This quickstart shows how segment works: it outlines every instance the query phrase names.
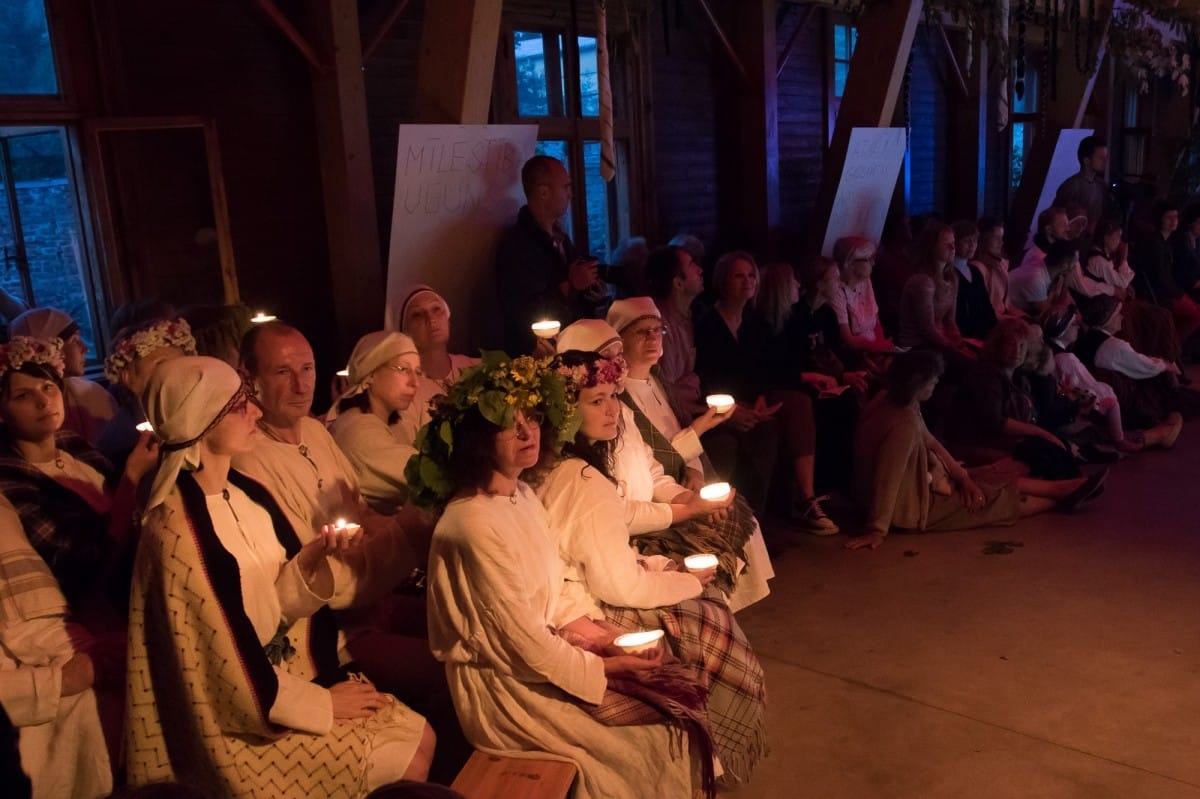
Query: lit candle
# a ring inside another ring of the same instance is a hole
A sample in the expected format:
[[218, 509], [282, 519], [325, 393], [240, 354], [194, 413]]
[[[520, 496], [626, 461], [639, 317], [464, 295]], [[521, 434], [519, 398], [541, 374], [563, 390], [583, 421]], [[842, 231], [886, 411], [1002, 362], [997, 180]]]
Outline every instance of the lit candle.
[[276, 316], [268, 314], [260, 310], [250, 320], [252, 323], [257, 324], [273, 321], [276, 319]]
[[685, 557], [684, 562], [685, 566], [688, 570], [693, 572], [706, 570], [714, 568], [718, 565], [718, 557], [714, 554], [696, 554]]
[[549, 320], [532, 323], [531, 328], [536, 337], [546, 339], [554, 338], [559, 333], [561, 326], [559, 321]]
[[153, 427], [148, 421], [144, 421], [136, 425], [135, 429], [139, 432], [153, 432]]
[[349, 378], [349, 372], [348, 368], [344, 368], [344, 369], [337, 371], [336, 374], [338, 377], [342, 377]]
[[629, 654], [636, 654], [649, 650], [658, 645], [659, 640], [663, 637], [664, 631], [660, 629], [627, 633], [619, 636], [614, 640], [615, 644]]
[[341, 539], [347, 541], [352, 540], [361, 529], [361, 525], [351, 522], [347, 522], [344, 518], [340, 518], [329, 528]]
[[706, 485], [700, 489], [699, 494], [702, 499], [712, 501], [721, 501], [727, 498], [730, 494], [731, 488], [729, 482], [719, 482]]
[[709, 407], [715, 409], [718, 414], [724, 414], [731, 410], [735, 404], [735, 400], [733, 396], [728, 394], [714, 394], [706, 396], [706, 402]]

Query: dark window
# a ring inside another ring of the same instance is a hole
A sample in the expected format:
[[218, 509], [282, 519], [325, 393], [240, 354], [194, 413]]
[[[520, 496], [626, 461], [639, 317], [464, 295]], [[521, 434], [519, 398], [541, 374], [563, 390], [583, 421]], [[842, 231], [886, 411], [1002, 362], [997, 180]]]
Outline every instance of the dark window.
[[3, 0], [0, 4], [0, 95], [53, 95], [58, 93], [58, 84], [45, 7], [43, 0]]

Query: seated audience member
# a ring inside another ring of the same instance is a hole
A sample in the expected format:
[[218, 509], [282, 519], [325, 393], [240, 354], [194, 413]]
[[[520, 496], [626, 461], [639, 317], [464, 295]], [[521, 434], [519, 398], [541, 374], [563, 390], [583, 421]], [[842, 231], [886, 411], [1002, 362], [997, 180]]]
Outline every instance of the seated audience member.
[[[681, 427], [689, 425], [708, 411], [696, 366], [695, 330], [693, 309], [698, 308], [697, 299], [704, 290], [703, 273], [690, 253], [681, 247], [669, 246], [655, 249], [647, 259], [647, 279], [664, 324], [663, 354], [659, 361], [660, 376]], [[754, 424], [755, 416], [744, 413], [740, 425], [727, 424], [705, 432], [703, 443], [716, 473], [736, 484], [740, 493], [758, 514], [765, 509], [768, 488], [776, 460], [777, 442], [775, 422], [769, 418]]]
[[954, 267], [958, 275], [956, 300], [955, 321], [960, 332], [964, 337], [978, 341], [985, 339], [997, 320], [993, 309], [989, 289], [981, 271], [972, 263], [977, 253], [980, 235], [978, 229], [973, 222], [962, 220], [953, 225], [955, 244]]
[[1200, 252], [1197, 248], [1197, 243], [1200, 239], [1200, 204], [1194, 203], [1187, 206], [1183, 211], [1178, 228], [1168, 238], [1172, 259], [1172, 275], [1177, 285], [1194, 300], [1200, 297]]
[[1009, 300], [1010, 306], [1030, 316], [1037, 316], [1050, 306], [1049, 297], [1053, 279], [1046, 265], [1046, 255], [1051, 245], [1069, 239], [1069, 222], [1066, 209], [1052, 205], [1040, 213], [1038, 219], [1038, 230], [1020, 265], [1009, 273]]
[[98, 448], [115, 463], [122, 462], [138, 441], [137, 425], [147, 420], [139, 399], [156, 365], [167, 359], [196, 354], [196, 344], [187, 322], [181, 319], [167, 319], [163, 318], [140, 323], [133, 327], [120, 330], [114, 338], [110, 353], [105, 362], [105, 373], [119, 404], [118, 414], [108, 426]]
[[879, 309], [879, 315], [885, 331], [893, 336], [898, 329], [899, 323], [899, 310], [904, 286], [915, 272], [911, 249], [913, 245], [913, 234], [912, 221], [902, 208], [896, 208], [889, 213], [885, 221], [871, 276], [872, 285]]
[[1091, 478], [1051, 481], [1019, 477], [1001, 468], [965, 469], [925, 427], [919, 405], [930, 398], [943, 370], [941, 355], [924, 350], [897, 355], [888, 369], [888, 389], [873, 399], [863, 413], [855, 438], [855, 492], [868, 513], [864, 535], [848, 540], [847, 548], [878, 548], [892, 529], [910, 532], [950, 531], [1016, 523], [1017, 518], [1056, 509], [1071, 510], [1100, 493], [1105, 471]]
[[356, 345], [349, 359], [349, 389], [338, 399], [326, 417], [333, 438], [355, 469], [362, 498], [375, 512], [386, 516], [394, 514], [406, 503], [408, 493], [403, 471], [415, 450], [410, 443], [399, 440], [390, 426], [402, 411], [410, 406], [416, 393], [421, 372], [419, 356], [411, 338], [401, 333], [378, 331], [363, 336]]
[[558, 320], [564, 327], [577, 319], [595, 316], [596, 305], [603, 300], [607, 287], [598, 275], [596, 259], [578, 256], [573, 243], [559, 223], [568, 210], [572, 194], [571, 177], [561, 162], [549, 156], [536, 155], [523, 165], [521, 176], [526, 202], [519, 212], [516, 222], [501, 234], [496, 254], [496, 285], [504, 321], [504, 341], [506, 350], [515, 353], [532, 351], [540, 340], [531, 335], [530, 324], [543, 319]]
[[1039, 425], [1033, 400], [1026, 389], [1014, 380], [1015, 372], [1026, 362], [1028, 350], [1028, 324], [1018, 318], [999, 321], [985, 343], [978, 363], [966, 374], [957, 394], [947, 426], [951, 448], [973, 463], [987, 462], [1010, 456], [1026, 466], [1033, 477], [1049, 479], [1075, 478], [1079, 475], [1078, 467], [1062, 441], [1049, 431]]
[[697, 372], [706, 393], [729, 393], [738, 401], [728, 424], [744, 432], [777, 420], [781, 447], [792, 468], [790, 520], [804, 531], [818, 535], [830, 535], [838, 532], [838, 527], [825, 513], [821, 505], [828, 497], [815, 495], [815, 426], [811, 399], [803, 392], [776, 388], [775, 370], [769, 359], [771, 344], [770, 329], [752, 306], [758, 283], [758, 267], [751, 255], [743, 251], [735, 251], [720, 257], [714, 269], [715, 302], [712, 311], [696, 326]]
[[983, 217], [978, 222], [979, 243], [974, 259], [970, 263], [978, 269], [987, 287], [989, 299], [996, 317], [1016, 315], [1018, 312], [1009, 307], [1009, 263], [1004, 254], [1004, 236], [1005, 230], [1002, 222], [992, 217]]
[[43, 307], [25, 311], [10, 322], [9, 337], [25, 336], [48, 341], [55, 338], [61, 339], [64, 364], [64, 403], [65, 409], [64, 428], [79, 435], [93, 446], [97, 446], [104, 434], [106, 428], [117, 413], [117, 405], [113, 398], [103, 387], [84, 376], [88, 345], [83, 341], [79, 325], [67, 314], [54, 308]]
[[1179, 219], [1179, 210], [1176, 204], [1165, 200], [1155, 203], [1152, 219], [1154, 229], [1135, 242], [1131, 258], [1133, 267], [1149, 288], [1151, 300], [1171, 311], [1175, 322], [1180, 341], [1185, 342], [1200, 326], [1200, 308], [1187, 292], [1190, 287], [1181, 286], [1175, 279], [1172, 254], [1168, 239], [1177, 230]]
[[754, 299], [754, 307], [767, 323], [773, 335], [777, 337], [781, 334], [790, 316], [794, 305], [800, 298], [800, 285], [791, 264], [783, 262], [774, 262], [763, 267], [761, 271], [761, 279], [758, 291]]
[[[4, 534], [7, 541], [27, 540], [57, 584], [49, 592], [63, 595], [70, 609], [73, 644], [92, 659], [96, 697], [114, 763], [119, 752], [125, 678], [125, 605], [128, 595], [128, 568], [136, 535], [132, 521], [137, 483], [153, 466], [158, 453], [149, 433], [143, 434], [121, 475], [114, 475], [108, 462], [80, 437], [64, 429], [63, 360], [60, 341], [17, 337], [0, 348], [0, 503], [5, 522], [18, 526]], [[38, 666], [49, 661], [27, 660], [37, 640], [14, 640], [17, 648], [5, 647], [21, 663]], [[52, 624], [43, 630], [56, 655], [64, 655]], [[19, 614], [31, 609], [15, 605], [2, 612]], [[50, 687], [50, 682], [34, 682], [30, 687]], [[36, 593], [32, 598], [46, 599], [51, 593]], [[51, 670], [40, 675], [47, 679], [58, 673]], [[39, 705], [36, 713], [45, 713], [47, 705]]]
[[[452, 696], [468, 740], [482, 752], [531, 756], [543, 752], [572, 761], [580, 768], [573, 794], [584, 799], [638, 795], [650, 783], [657, 797], [692, 798], [691, 758], [675, 739], [674, 719], [633, 700], [627, 693], [646, 684], [639, 676], [661, 675], [663, 685], [674, 682], [659, 647], [646, 656], [623, 654], [611, 646], [613, 635], [599, 613], [589, 618], [587, 605], [563, 594], [565, 569], [543, 505], [519, 477], [541, 457], [542, 417], [549, 412], [545, 435], [566, 422], [565, 408], [550, 397], [562, 388], [555, 374], [532, 359], [495, 357], [467, 370], [431, 410], [431, 427], [449, 427], [449, 442], [439, 434], [424, 435], [412, 485], [420, 502], [443, 509], [434, 535], [429, 566], [429, 642], [437, 658], [444, 661]], [[679, 690], [684, 706], [704, 712], [701, 704]], [[678, 577], [699, 593], [699, 580], [682, 573]], [[619, 702], [631, 712], [621, 718], [612, 713]], [[518, 382], [513, 372], [530, 377]]]
[[362, 543], [327, 528], [303, 543], [278, 505], [261, 485], [230, 468], [231, 458], [252, 448], [260, 414], [237, 371], [218, 359], [197, 356], [169, 360], [157, 368], [141, 398], [165, 452], [150, 493], [136, 565], [130, 619], [128, 768], [131, 783], [178, 778], [232, 796], [275, 796], [282, 786], [301, 795], [330, 794], [334, 780], [346, 796], [358, 796], [402, 777], [425, 780], [433, 757], [434, 734], [422, 717], [339, 666], [336, 623], [326, 605], [335, 592], [330, 559]]
[[869, 353], [891, 353], [895, 344], [885, 335], [871, 279], [876, 253], [875, 245], [864, 237], [843, 237], [834, 244], [833, 256], [840, 268], [841, 282], [829, 300], [839, 324], [841, 336], [841, 349], [853, 366], [859, 366]]
[[965, 368], [974, 355], [966, 346], [955, 321], [957, 302], [957, 273], [954, 266], [955, 241], [953, 229], [943, 223], [934, 221], [925, 226], [917, 245], [915, 254], [916, 272], [905, 285], [900, 308], [900, 328], [895, 342], [901, 347], [920, 348], [941, 352], [954, 367]]
[[1151, 428], [1165, 422], [1173, 425], [1185, 415], [1190, 416], [1197, 407], [1195, 393], [1178, 385], [1179, 366], [1164, 360], [1139, 353], [1126, 341], [1115, 336], [1123, 324], [1121, 303], [1111, 296], [1103, 295], [1091, 299], [1082, 309], [1083, 321], [1087, 329], [1074, 348], [1079, 360], [1100, 380], [1111, 385], [1121, 405], [1124, 418], [1130, 425], [1140, 428]]
[[645, 277], [645, 263], [651, 248], [644, 237], [635, 236], [621, 241], [611, 255], [615, 274], [614, 280], [624, 296], [644, 296], [647, 292]]
[[215, 357], [236, 368], [239, 364], [239, 352], [241, 340], [252, 325], [252, 311], [248, 306], [240, 303], [228, 305], [195, 305], [184, 308], [179, 316], [188, 323], [196, 343], [196, 354]]
[[705, 261], [706, 249], [704, 243], [695, 235], [685, 233], [675, 234], [667, 245], [671, 247], [678, 247], [684, 249], [698, 266], [702, 266]]
[[[605, 358], [624, 357], [629, 370], [623, 382], [621, 436], [616, 452], [615, 475], [626, 486], [622, 496], [628, 506], [637, 501], [645, 510], [646, 523], [638, 530], [630, 529], [639, 550], [645, 554], [684, 556], [702, 552], [716, 553], [721, 560], [716, 585], [725, 595], [734, 613], [770, 594], [767, 581], [775, 576], [759, 526], [747, 501], [738, 497], [726, 512], [710, 512], [713, 506], [696, 493], [705, 483], [721, 481], [707, 461], [699, 435], [727, 420], [730, 414], [711, 409], [683, 430], [678, 423], [654, 367], [662, 353], [662, 322], [657, 308], [647, 296], [615, 301], [607, 317], [619, 326], [620, 348], [605, 348]], [[598, 352], [589, 342], [580, 342], [579, 349]]]
[[[665, 569], [661, 563], [643, 564], [629, 548], [628, 530], [621, 520], [623, 501], [615, 468], [621, 436], [621, 403], [616, 394], [625, 370], [621, 362], [574, 350], [560, 356], [560, 371], [565, 377], [567, 402], [579, 422], [577, 433], [560, 433], [561, 454], [554, 458], [551, 441], [542, 446], [550, 461], [546, 474], [537, 480], [536, 489], [545, 506], [551, 530], [566, 565], [564, 596], [584, 605], [623, 631], [662, 628], [674, 654], [686, 665], [698, 667], [708, 691], [708, 713], [719, 762], [729, 783], [746, 782], [765, 746], [764, 681], [761, 666], [732, 614], [720, 604], [698, 598], [702, 585], [714, 579], [714, 569], [696, 573]], [[728, 643], [718, 654], [704, 642], [715, 639]]]
[[393, 431], [399, 441], [410, 445], [414, 442], [417, 431], [428, 422], [430, 402], [434, 396], [441, 394], [456, 381], [463, 370], [479, 362], [478, 358], [449, 352], [448, 345], [451, 332], [451, 312], [444, 298], [431, 287], [421, 284], [410, 289], [401, 305], [399, 315], [400, 332], [410, 335], [420, 357], [420, 370], [416, 395], [408, 406], [400, 410], [399, 419], [393, 426]]
[[1121, 452], [1134, 452], [1146, 447], [1161, 447], [1167, 450], [1173, 446], [1182, 428], [1182, 418], [1178, 417], [1146, 430], [1125, 430], [1123, 416], [1118, 398], [1111, 386], [1098, 380], [1072, 351], [1079, 339], [1081, 328], [1080, 314], [1073, 305], [1052, 310], [1042, 317], [1041, 324], [1045, 339], [1054, 355], [1054, 374], [1060, 390], [1068, 396], [1092, 398], [1096, 412], [1104, 417], [1109, 437]]

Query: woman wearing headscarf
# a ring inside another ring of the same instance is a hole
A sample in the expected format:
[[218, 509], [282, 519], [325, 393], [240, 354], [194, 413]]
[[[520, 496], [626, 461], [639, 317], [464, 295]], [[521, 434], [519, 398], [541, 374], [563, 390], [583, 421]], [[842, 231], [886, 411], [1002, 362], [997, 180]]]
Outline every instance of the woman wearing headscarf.
[[421, 376], [420, 359], [412, 339], [402, 333], [378, 331], [363, 336], [355, 346], [348, 365], [349, 387], [326, 416], [330, 432], [357, 472], [360, 492], [372, 510], [384, 515], [392, 515], [405, 503], [408, 493], [403, 471], [408, 461], [416, 451], [408, 441], [399, 440], [392, 426], [401, 413], [412, 405]]
[[432, 757], [433, 736], [424, 719], [365, 681], [342, 671], [337, 658], [337, 629], [326, 603], [335, 591], [327, 557], [351, 549], [362, 537], [327, 527], [304, 546], [265, 488], [230, 468], [231, 457], [252, 447], [259, 412], [237, 372], [223, 362], [209, 357], [186, 357], [163, 362], [152, 375], [141, 398], [162, 445], [162, 459], [150, 493], [136, 565], [130, 615], [128, 774], [134, 784], [173, 778], [203, 786], [220, 795], [269, 799], [284, 797], [361, 797], [374, 788], [400, 778], [425, 779]]
[[[45, 565], [66, 602], [74, 645], [94, 661], [96, 694], [114, 762], [118, 759], [123, 700], [126, 629], [124, 607], [129, 591], [128, 575], [136, 529], [132, 522], [137, 484], [152, 466], [157, 454], [149, 434], [144, 434], [121, 475], [114, 475], [109, 463], [79, 436], [62, 429], [64, 414], [61, 341], [17, 337], [0, 348], [0, 500], [10, 524], [20, 525], [4, 535], [10, 540], [25, 539]], [[4, 647], [14, 653], [29, 651], [11, 640]], [[27, 657], [19, 656], [20, 663], [32, 662]]]
[[83, 340], [79, 324], [63, 311], [48, 307], [27, 310], [11, 322], [9, 332], [10, 337], [26, 336], [46, 341], [57, 338], [61, 340], [64, 363], [64, 428], [81, 436], [92, 446], [97, 446], [108, 425], [118, 411], [116, 403], [112, 397], [103, 387], [84, 376], [88, 345]]

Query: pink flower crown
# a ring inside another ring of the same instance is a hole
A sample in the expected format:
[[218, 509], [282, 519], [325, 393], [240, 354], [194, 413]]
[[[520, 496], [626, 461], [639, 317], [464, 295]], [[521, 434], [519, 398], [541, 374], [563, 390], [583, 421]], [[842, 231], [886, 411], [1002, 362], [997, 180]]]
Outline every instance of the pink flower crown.
[[562, 376], [573, 402], [581, 390], [603, 384], [613, 384], [618, 386], [618, 391], [623, 391], [625, 378], [628, 372], [627, 362], [620, 354], [614, 358], [600, 358], [591, 365], [583, 364], [568, 366], [560, 363], [555, 370]]
[[0, 378], [9, 371], [16, 370], [28, 363], [48, 365], [61, 379], [65, 365], [62, 351], [63, 343], [60, 338], [42, 339], [25, 336], [14, 336], [9, 342], [0, 346]]
[[120, 372], [137, 360], [155, 350], [172, 346], [180, 348], [185, 355], [196, 355], [196, 343], [188, 323], [184, 319], [162, 320], [128, 333], [117, 341], [112, 352], [105, 361], [105, 374], [112, 383], [119, 382]]

